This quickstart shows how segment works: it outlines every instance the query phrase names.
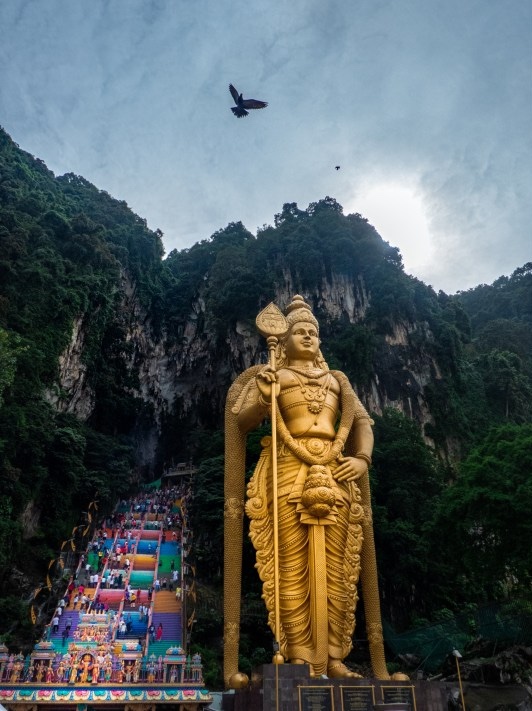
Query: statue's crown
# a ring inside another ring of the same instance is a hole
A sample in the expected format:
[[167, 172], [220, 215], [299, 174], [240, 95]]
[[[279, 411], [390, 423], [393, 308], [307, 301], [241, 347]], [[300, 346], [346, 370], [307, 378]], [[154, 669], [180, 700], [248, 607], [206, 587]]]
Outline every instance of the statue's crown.
[[309, 306], [301, 295], [296, 294], [289, 305], [285, 308], [285, 315], [290, 328], [294, 324], [300, 322], [312, 323], [319, 330], [319, 325]]

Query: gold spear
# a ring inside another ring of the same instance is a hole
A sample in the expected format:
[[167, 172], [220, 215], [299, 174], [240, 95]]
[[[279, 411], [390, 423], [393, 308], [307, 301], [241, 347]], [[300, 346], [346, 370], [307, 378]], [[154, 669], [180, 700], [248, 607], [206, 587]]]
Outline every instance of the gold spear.
[[[272, 469], [273, 509], [274, 566], [274, 593], [275, 635], [274, 655], [272, 661], [275, 665], [284, 663], [284, 658], [280, 651], [280, 615], [278, 525], [277, 473], [276, 391], [276, 384], [275, 379], [271, 385], [271, 419], [272, 441], [272, 457], [271, 461]], [[279, 339], [288, 331], [288, 322], [276, 305], [272, 302], [259, 313], [256, 318], [256, 325], [259, 332], [266, 338], [269, 351], [269, 362], [274, 374], [276, 370], [276, 358], [275, 354]]]

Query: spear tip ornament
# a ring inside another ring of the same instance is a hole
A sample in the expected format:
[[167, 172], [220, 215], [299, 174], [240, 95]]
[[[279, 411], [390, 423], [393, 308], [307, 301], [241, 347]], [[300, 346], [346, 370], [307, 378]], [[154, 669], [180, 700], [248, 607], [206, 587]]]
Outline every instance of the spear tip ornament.
[[272, 336], [278, 339], [286, 334], [288, 330], [288, 323], [284, 315], [276, 305], [271, 301], [256, 317], [256, 326], [261, 335], [267, 338]]

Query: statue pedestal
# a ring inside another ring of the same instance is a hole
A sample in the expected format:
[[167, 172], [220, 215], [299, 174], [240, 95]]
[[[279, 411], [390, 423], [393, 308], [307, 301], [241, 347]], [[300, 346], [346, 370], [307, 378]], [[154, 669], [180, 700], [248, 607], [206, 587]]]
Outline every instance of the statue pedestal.
[[308, 665], [283, 664], [279, 665], [268, 664], [261, 667], [253, 674], [249, 688], [226, 693], [223, 697], [223, 711], [447, 711], [448, 685], [439, 682], [413, 681], [384, 681], [376, 679], [346, 679], [310, 678]]

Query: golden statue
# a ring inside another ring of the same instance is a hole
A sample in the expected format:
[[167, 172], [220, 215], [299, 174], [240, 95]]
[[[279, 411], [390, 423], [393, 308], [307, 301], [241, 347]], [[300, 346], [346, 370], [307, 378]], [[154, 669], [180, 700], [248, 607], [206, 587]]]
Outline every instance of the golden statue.
[[35, 681], [39, 683], [42, 681], [44, 672], [44, 667], [42, 662], [37, 662], [35, 666]]
[[59, 682], [63, 682], [65, 673], [66, 666], [64, 661], [62, 657], [57, 668], [56, 675], [57, 681]]
[[272, 419], [272, 436], [262, 439], [263, 451], [248, 487], [245, 510], [250, 519], [250, 537], [256, 550], [256, 566], [263, 584], [263, 594], [277, 649], [274, 662], [309, 663], [311, 675], [335, 678], [358, 676], [342, 663], [352, 647], [359, 576], [362, 582], [373, 673], [377, 678], [388, 679], [383, 647], [370, 500], [368, 469], [373, 449], [372, 421], [343, 373], [329, 369], [320, 351], [318, 322], [301, 296], [296, 295], [286, 310], [286, 319], [272, 303], [256, 318], [260, 332], [268, 336], [271, 359], [269, 365], [251, 367], [236, 379], [229, 391], [226, 406], [225, 495], [224, 679], [229, 687], [243, 686], [248, 679], [238, 671], [242, 530], [244, 496], [245, 437], [268, 416]]
[[81, 683], [86, 683], [88, 679], [89, 670], [91, 665], [92, 659], [91, 655], [86, 654], [82, 658], [79, 663], [78, 668], [81, 669], [80, 680]]

